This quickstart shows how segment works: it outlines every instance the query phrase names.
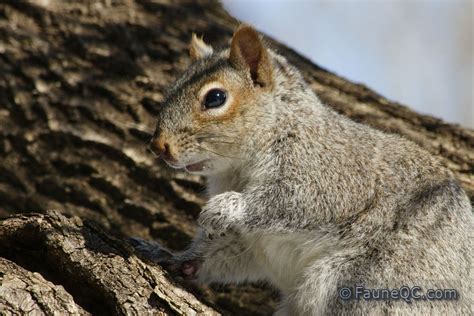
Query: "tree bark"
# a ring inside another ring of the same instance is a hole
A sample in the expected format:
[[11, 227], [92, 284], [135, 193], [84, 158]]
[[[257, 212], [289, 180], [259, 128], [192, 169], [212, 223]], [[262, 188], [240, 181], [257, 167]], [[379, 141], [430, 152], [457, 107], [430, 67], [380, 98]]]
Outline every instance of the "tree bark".
[[[203, 182], [199, 177], [169, 170], [145, 150], [165, 88], [189, 63], [187, 46], [192, 32], [203, 34], [206, 41], [216, 46], [226, 45], [237, 23], [216, 1], [85, 1], [3, 1], [0, 6], [0, 217], [5, 218], [0, 224], [0, 310], [9, 314], [34, 313], [109, 314], [196, 314], [229, 313], [264, 315], [273, 311], [278, 296], [263, 285], [198, 287], [173, 280], [160, 267], [138, 259], [123, 240], [131, 236], [157, 240], [172, 248], [181, 249], [187, 245], [196, 229], [195, 220], [204, 201], [202, 196]], [[440, 158], [455, 174], [472, 200], [474, 196], [474, 131], [414, 112], [379, 95], [362, 85], [352, 83], [315, 65], [295, 52], [268, 38], [271, 44], [299, 68], [315, 91], [325, 103], [353, 119], [386, 131], [397, 133], [416, 142]]]
[[[103, 233], [101, 229], [92, 224], [84, 223], [77, 217], [67, 218], [57, 213], [51, 213], [47, 215], [37, 214], [19, 215], [2, 221], [0, 228], [0, 243], [3, 247], [2, 254], [18, 264], [2, 259], [1, 263], [3, 276], [0, 299], [0, 310], [9, 310], [13, 312], [61, 313], [87, 314], [83, 307], [94, 314], [157, 314], [161, 315], [172, 314], [180, 314], [191, 315], [196, 314], [217, 315], [218, 313], [200, 302], [196, 297], [170, 282], [166, 274], [159, 267], [146, 264], [133, 255], [131, 249], [118, 240]], [[45, 280], [41, 274], [59, 282], [62, 286], [55, 285]], [[40, 273], [32, 273], [21, 266]]]

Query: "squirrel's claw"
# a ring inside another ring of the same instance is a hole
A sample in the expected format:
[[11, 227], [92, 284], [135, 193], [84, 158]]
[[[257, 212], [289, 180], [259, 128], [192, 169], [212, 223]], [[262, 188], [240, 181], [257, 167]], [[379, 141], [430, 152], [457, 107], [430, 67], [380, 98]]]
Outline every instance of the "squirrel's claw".
[[173, 258], [173, 254], [168, 250], [159, 244], [155, 242], [147, 241], [136, 237], [132, 237], [128, 239], [129, 244], [133, 247], [143, 256], [149, 260], [161, 264], [167, 262]]
[[192, 280], [196, 278], [201, 262], [196, 259], [183, 260], [176, 257], [168, 250], [156, 242], [151, 242], [136, 237], [132, 237], [128, 239], [129, 244], [135, 248], [138, 252], [146, 258], [161, 265], [173, 275], [184, 280]]

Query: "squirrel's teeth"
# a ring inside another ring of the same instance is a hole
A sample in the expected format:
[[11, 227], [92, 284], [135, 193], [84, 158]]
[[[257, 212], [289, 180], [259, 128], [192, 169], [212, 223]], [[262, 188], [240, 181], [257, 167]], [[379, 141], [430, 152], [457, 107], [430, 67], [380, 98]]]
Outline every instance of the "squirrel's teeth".
[[186, 170], [190, 172], [199, 172], [204, 170], [205, 168], [205, 162], [208, 160], [204, 160], [193, 164], [187, 165], [185, 167]]

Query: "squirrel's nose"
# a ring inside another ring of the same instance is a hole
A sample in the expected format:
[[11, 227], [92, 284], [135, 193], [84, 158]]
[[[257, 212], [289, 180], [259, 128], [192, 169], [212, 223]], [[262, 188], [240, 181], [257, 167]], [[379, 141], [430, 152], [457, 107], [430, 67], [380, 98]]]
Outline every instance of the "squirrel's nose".
[[159, 137], [157, 138], [153, 138], [150, 142], [149, 147], [152, 152], [157, 155], [166, 160], [170, 161], [174, 161], [176, 160], [173, 156], [171, 152], [169, 143], [165, 141], [163, 137]]

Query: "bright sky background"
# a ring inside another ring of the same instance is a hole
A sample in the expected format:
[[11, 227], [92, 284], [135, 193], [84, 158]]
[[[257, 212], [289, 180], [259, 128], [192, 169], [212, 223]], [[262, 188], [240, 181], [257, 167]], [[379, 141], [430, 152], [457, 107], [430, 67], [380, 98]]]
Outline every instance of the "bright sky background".
[[409, 106], [419, 112], [428, 114], [469, 127], [474, 128], [473, 77], [473, 0], [349, 0], [317, 1], [301, 0], [223, 0], [224, 7], [235, 17], [252, 24], [265, 33], [285, 43], [318, 64], [350, 80], [364, 83], [388, 98]]

